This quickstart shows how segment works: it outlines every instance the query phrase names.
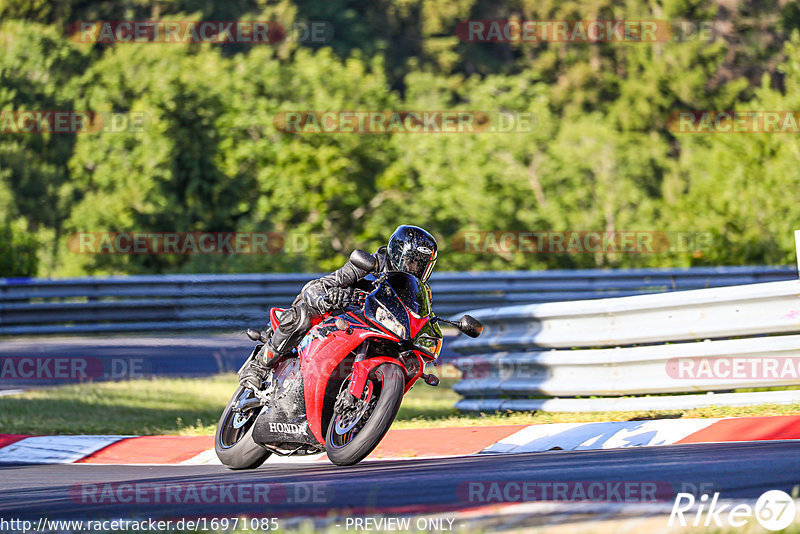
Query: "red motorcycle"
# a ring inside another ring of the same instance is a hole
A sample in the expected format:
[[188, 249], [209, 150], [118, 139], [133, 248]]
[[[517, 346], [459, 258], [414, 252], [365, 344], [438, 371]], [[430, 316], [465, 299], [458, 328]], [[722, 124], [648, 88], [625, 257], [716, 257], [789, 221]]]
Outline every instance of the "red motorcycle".
[[[403, 397], [420, 378], [433, 387], [439, 384], [438, 377], [424, 372], [425, 365], [437, 359], [442, 343], [442, 334], [438, 323], [449, 323], [471, 337], [479, 336], [483, 328], [480, 322], [468, 315], [455, 322], [432, 315], [430, 287], [413, 276], [404, 272], [388, 272], [366, 277], [355, 290], [363, 298], [336, 316], [327, 315], [320, 318], [294, 350], [293, 356], [275, 363], [260, 392], [239, 386], [223, 412], [216, 430], [215, 450], [222, 463], [232, 469], [258, 468], [270, 455], [304, 455], [325, 452], [335, 465], [351, 465], [361, 461], [377, 446], [395, 419]], [[375, 267], [374, 257], [357, 249], [349, 259], [359, 268], [370, 271]], [[263, 350], [268, 336], [249, 329], [248, 336], [262, 343], [255, 347], [248, 360]], [[284, 310], [273, 308], [271, 312], [271, 329], [277, 328], [277, 316]]]

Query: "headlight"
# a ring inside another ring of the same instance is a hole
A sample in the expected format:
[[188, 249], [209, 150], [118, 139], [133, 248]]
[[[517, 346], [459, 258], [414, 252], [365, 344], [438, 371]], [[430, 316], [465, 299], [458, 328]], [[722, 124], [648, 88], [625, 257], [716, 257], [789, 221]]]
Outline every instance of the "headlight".
[[416, 341], [417, 345], [427, 350], [433, 354], [438, 358], [442, 347], [442, 339], [426, 336], [420, 336]]
[[402, 339], [406, 337], [406, 331], [403, 325], [386, 309], [379, 305], [376, 310], [375, 316], [378, 322], [379, 322], [389, 330]]

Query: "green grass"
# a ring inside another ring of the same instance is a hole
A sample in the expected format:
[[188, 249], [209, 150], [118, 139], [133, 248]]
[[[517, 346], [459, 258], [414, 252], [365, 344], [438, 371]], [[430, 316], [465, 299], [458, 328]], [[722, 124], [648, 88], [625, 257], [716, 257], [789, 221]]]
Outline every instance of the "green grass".
[[[195, 435], [213, 434], [218, 419], [236, 386], [236, 375], [228, 374], [203, 379], [154, 379], [69, 385], [28, 391], [22, 394], [0, 397], [0, 433], [41, 434], [173, 434]], [[570, 422], [582, 422], [668, 418], [738, 417], [800, 414], [800, 404], [745, 407], [711, 407], [690, 410], [623, 412], [570, 413], [525, 412], [519, 413], [459, 414], [453, 406], [460, 397], [451, 389], [455, 379], [443, 379], [440, 387], [432, 387], [420, 382], [411, 390], [404, 400], [393, 428], [417, 428]]]
[[235, 389], [236, 378], [233, 374], [200, 379], [155, 379], [120, 382], [105, 382], [70, 385], [34, 390], [18, 395], [0, 397], [0, 433], [50, 434], [211, 434], [223, 409]]

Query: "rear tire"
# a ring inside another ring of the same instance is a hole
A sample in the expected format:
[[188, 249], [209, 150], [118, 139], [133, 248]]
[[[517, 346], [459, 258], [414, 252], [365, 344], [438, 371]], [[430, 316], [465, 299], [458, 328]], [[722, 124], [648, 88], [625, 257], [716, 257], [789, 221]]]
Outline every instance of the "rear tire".
[[[260, 408], [252, 409], [237, 418], [237, 413], [231, 409], [246, 395], [252, 395], [252, 391], [239, 386], [221, 415], [216, 431], [215, 440], [215, 451], [222, 464], [233, 470], [258, 468], [271, 455], [269, 451], [254, 441], [252, 436], [255, 420], [260, 412]], [[244, 417], [248, 418], [242, 423]], [[239, 428], [235, 427], [240, 424]]]
[[326, 450], [328, 458], [336, 465], [352, 465], [358, 463], [374, 450], [389, 429], [396, 416], [403, 398], [405, 383], [405, 374], [399, 365], [385, 363], [376, 367], [371, 374], [370, 378], [374, 383], [375, 388], [380, 387], [377, 400], [367, 420], [360, 429], [345, 443], [341, 443], [344, 435], [337, 433], [336, 426], [337, 420], [340, 415], [334, 412], [328, 427], [326, 435]]

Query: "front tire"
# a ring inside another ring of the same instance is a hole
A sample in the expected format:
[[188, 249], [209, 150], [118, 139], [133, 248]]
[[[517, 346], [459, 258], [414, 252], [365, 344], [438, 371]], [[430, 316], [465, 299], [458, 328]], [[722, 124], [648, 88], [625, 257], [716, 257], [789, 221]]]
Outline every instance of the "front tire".
[[254, 423], [260, 411], [259, 407], [240, 413], [232, 409], [243, 399], [253, 395], [253, 391], [239, 386], [221, 415], [216, 431], [215, 440], [215, 451], [222, 464], [231, 469], [237, 470], [244, 469], [253, 469], [261, 466], [271, 453], [252, 439]]
[[335, 411], [330, 421], [326, 435], [326, 449], [328, 458], [336, 465], [352, 465], [357, 463], [373, 451], [389, 429], [396, 416], [403, 398], [405, 382], [405, 374], [398, 364], [385, 363], [376, 367], [371, 374], [368, 384], [371, 388], [370, 405], [355, 426], [344, 432], [342, 428], [343, 420], [346, 420], [346, 415]]

